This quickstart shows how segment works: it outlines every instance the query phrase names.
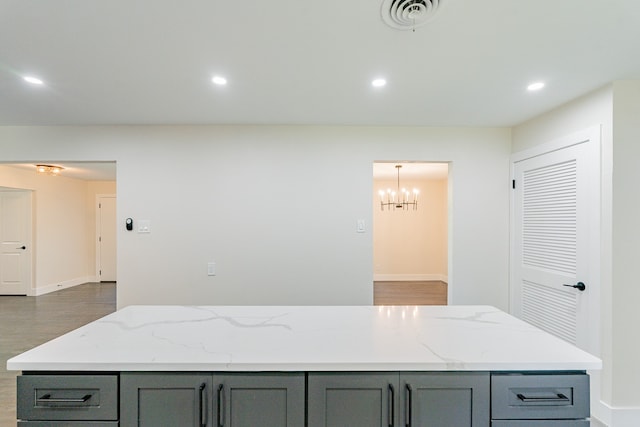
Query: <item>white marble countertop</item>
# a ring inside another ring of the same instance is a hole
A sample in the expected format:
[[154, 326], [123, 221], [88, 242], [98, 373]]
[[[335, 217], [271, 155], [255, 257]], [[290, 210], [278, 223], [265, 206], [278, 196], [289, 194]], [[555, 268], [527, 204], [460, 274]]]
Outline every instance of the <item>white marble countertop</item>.
[[130, 306], [10, 359], [7, 363], [7, 370], [42, 371], [48, 370], [73, 371], [412, 371], [442, 371], [589, 370], [602, 368], [599, 359], [497, 309], [489, 306], [282, 306]]

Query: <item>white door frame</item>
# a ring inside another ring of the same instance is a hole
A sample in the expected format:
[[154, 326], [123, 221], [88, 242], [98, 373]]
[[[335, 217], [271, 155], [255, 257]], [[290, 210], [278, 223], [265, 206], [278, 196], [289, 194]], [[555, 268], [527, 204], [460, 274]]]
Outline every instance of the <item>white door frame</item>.
[[[589, 151], [590, 167], [596, 169], [597, 183], [589, 183], [590, 192], [595, 199], [594, 203], [598, 207], [589, 212], [590, 220], [589, 236], [591, 244], [595, 249], [590, 252], [589, 257], [590, 275], [592, 283], [598, 283], [594, 286], [590, 286], [589, 313], [589, 336], [586, 350], [597, 355], [601, 354], [600, 325], [601, 314], [600, 305], [600, 297], [601, 259], [600, 255], [601, 237], [601, 125], [596, 125], [586, 129], [512, 155], [510, 169], [511, 180], [515, 180], [515, 164], [520, 161], [563, 149], [587, 141], [590, 147]], [[513, 191], [510, 197], [510, 249], [511, 259], [510, 264], [509, 309], [512, 314], [514, 305], [512, 288], [515, 284], [515, 269], [512, 263], [514, 258], [516, 226], [515, 221], [515, 199]]]
[[95, 274], [96, 282], [100, 282], [101, 255], [101, 247], [99, 238], [101, 234], [101, 225], [99, 220], [98, 215], [100, 211], [99, 205], [102, 198], [117, 198], [116, 194], [96, 194], [95, 205], [95, 234], [94, 238], [96, 251], [95, 252], [96, 256], [95, 267]]

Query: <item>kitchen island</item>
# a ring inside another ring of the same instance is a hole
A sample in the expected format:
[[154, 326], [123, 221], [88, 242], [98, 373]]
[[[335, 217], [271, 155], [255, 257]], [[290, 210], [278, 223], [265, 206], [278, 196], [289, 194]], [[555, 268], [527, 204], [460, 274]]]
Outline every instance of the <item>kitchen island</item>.
[[586, 426], [589, 422], [589, 390], [587, 370], [601, 369], [601, 360], [490, 306], [303, 306], [299, 307], [255, 306], [130, 306], [8, 360], [7, 369], [24, 371], [18, 380], [18, 425], [74, 425], [115, 426], [151, 425], [210, 426], [319, 426], [426, 425], [426, 420], [442, 426]]

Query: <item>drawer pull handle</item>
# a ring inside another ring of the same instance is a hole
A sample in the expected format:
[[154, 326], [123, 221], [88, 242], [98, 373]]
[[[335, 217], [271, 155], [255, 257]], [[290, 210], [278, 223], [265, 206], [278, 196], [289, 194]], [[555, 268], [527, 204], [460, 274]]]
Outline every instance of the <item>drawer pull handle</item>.
[[225, 419], [224, 421], [225, 409], [225, 404], [224, 385], [220, 384], [218, 388], [217, 405], [217, 412], [218, 410], [217, 419], [217, 427], [224, 427]]
[[394, 421], [395, 419], [395, 395], [394, 397], [395, 391], [393, 385], [389, 384], [388, 387], [388, 425], [389, 427], [393, 427], [395, 423]]
[[43, 403], [45, 404], [50, 403], [84, 403], [88, 401], [92, 396], [92, 394], [87, 394], [82, 397], [78, 398], [53, 398], [50, 393], [48, 393], [39, 398], [35, 399], [38, 404]]
[[407, 383], [406, 385], [405, 392], [406, 393], [405, 400], [405, 427], [411, 427], [412, 421], [412, 389], [411, 385]]
[[207, 396], [206, 383], [202, 383], [199, 388], [199, 423], [201, 427], [206, 427], [207, 423], [208, 423], [207, 418], [207, 403], [208, 399]]
[[563, 394], [557, 392], [556, 396], [536, 397], [528, 397], [520, 393], [516, 395], [521, 401], [526, 402], [570, 402], [569, 398]]

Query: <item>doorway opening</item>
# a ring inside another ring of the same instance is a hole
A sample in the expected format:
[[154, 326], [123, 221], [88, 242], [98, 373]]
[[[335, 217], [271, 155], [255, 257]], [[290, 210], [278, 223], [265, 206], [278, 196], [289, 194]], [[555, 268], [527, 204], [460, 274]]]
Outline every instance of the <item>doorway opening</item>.
[[[98, 232], [101, 218], [97, 201], [99, 196], [110, 195], [115, 204], [116, 184], [116, 163], [100, 161], [37, 161], [0, 164], [0, 186], [31, 193], [33, 201], [29, 210], [33, 219], [29, 221], [31, 240], [25, 244], [31, 262], [29, 278], [22, 290], [14, 295], [37, 296], [83, 284], [100, 282], [98, 244], [101, 237]], [[113, 245], [113, 265], [115, 270], [115, 207], [108, 239]], [[54, 165], [59, 171], [38, 173], [36, 165]]]
[[448, 301], [448, 270], [449, 164], [441, 162], [376, 161], [373, 165], [373, 225], [374, 305], [446, 305]]

